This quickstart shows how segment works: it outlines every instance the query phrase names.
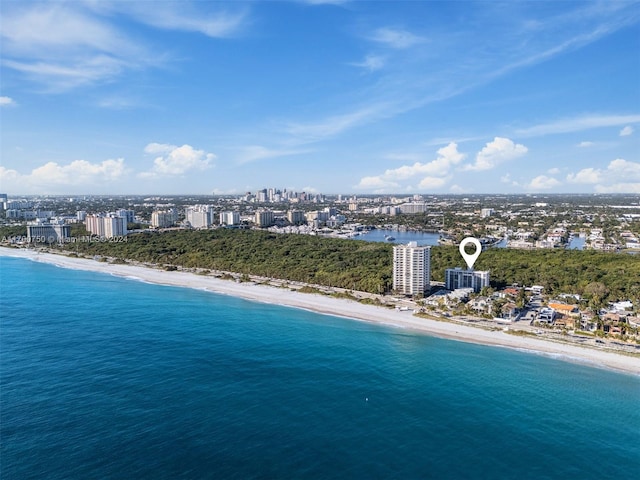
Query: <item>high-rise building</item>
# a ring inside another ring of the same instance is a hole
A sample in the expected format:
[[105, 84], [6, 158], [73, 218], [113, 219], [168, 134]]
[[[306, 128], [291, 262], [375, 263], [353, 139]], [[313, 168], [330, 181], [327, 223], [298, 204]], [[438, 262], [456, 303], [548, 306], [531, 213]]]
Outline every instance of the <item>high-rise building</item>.
[[260, 210], [255, 213], [255, 222], [258, 227], [268, 227], [273, 225], [275, 217], [274, 216], [274, 212], [270, 210]]
[[85, 220], [85, 227], [91, 234], [99, 237], [110, 238], [127, 235], [127, 219], [124, 217], [109, 215], [86, 215]]
[[124, 209], [120, 209], [116, 211], [116, 216], [122, 217], [125, 218], [127, 223], [134, 223], [135, 219], [135, 214], [134, 210]]
[[460, 267], [445, 269], [445, 287], [449, 290], [455, 290], [461, 288], [472, 288], [477, 293], [485, 287], [488, 287], [490, 282], [489, 271], [464, 270]]
[[410, 242], [406, 245], [398, 245], [393, 248], [393, 289], [400, 294], [409, 295], [421, 295], [430, 289], [430, 246], [418, 246], [416, 242]]
[[297, 225], [302, 224], [306, 222], [306, 218], [304, 212], [300, 210], [289, 210], [287, 213], [287, 218], [290, 223], [294, 225]]
[[208, 228], [211, 224], [211, 218], [208, 206], [197, 206], [193, 207], [186, 208], [185, 214], [186, 220], [192, 228]]
[[486, 218], [492, 216], [495, 212], [496, 211], [492, 208], [482, 208], [481, 211], [481, 218]]
[[70, 226], [66, 225], [61, 222], [55, 223], [44, 223], [39, 221], [35, 223], [27, 225], [27, 241], [30, 243], [52, 243], [60, 241], [70, 237]]
[[220, 213], [220, 225], [226, 225], [231, 226], [240, 224], [240, 216], [239, 212], [235, 211], [226, 211]]
[[151, 223], [153, 227], [160, 228], [164, 228], [172, 226], [176, 220], [174, 211], [156, 211], [152, 213], [151, 219]]

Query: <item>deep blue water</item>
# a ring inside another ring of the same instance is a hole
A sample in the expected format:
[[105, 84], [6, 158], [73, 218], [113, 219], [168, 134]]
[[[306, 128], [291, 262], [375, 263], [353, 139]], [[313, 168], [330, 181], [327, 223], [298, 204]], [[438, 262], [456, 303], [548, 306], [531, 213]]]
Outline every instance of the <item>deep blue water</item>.
[[324, 478], [421, 478], [616, 479], [635, 478], [640, 469], [640, 378], [520, 352], [437, 339], [380, 326], [186, 289], [160, 286], [94, 273], [64, 269], [0, 256], [0, 399], [1, 479], [27, 479]]

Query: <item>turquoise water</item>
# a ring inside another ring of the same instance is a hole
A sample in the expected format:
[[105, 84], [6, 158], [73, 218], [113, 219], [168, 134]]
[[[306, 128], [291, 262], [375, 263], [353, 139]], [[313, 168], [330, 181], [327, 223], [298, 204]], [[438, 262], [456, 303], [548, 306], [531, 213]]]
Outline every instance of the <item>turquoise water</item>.
[[0, 257], [0, 398], [1, 478], [12, 479], [315, 478], [470, 478], [567, 479], [635, 478], [640, 466], [640, 378], [530, 354], [421, 336], [390, 328], [198, 291], [150, 284], [95, 273], [63, 269], [20, 259]]

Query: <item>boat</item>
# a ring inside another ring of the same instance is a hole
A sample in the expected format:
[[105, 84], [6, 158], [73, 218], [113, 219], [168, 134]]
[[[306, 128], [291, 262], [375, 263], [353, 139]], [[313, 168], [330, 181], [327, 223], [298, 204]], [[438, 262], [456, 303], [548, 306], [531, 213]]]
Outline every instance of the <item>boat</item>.
[[395, 237], [389, 235], [385, 235], [384, 237], [386, 241], [391, 242], [396, 240]]

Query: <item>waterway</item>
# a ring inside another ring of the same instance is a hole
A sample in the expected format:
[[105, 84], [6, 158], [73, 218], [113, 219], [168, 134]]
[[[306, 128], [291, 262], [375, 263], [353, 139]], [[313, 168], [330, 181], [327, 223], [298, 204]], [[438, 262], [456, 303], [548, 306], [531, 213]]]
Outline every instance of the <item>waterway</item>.
[[438, 245], [439, 233], [429, 233], [410, 231], [404, 231], [380, 229], [375, 229], [353, 238], [360, 240], [375, 242], [387, 242], [395, 244], [406, 244], [410, 242], [416, 242], [420, 246], [433, 246]]

